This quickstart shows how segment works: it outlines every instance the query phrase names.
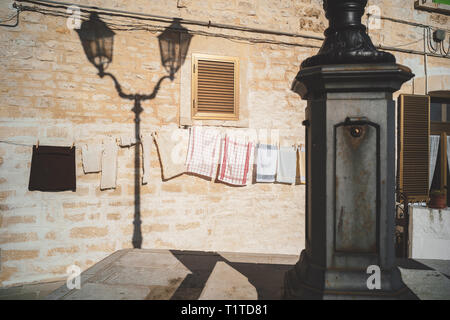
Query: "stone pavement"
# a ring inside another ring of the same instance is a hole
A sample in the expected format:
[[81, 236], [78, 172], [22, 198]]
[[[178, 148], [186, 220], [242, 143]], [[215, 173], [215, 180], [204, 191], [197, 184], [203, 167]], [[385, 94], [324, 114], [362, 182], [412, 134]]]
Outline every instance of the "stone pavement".
[[[64, 281], [47, 284], [26, 285], [12, 288], [0, 288], [0, 299], [132, 299], [160, 299], [164, 300], [173, 299], [252, 299], [278, 299], [282, 298], [284, 273], [298, 261], [298, 255], [259, 254], [165, 250], [133, 249], [124, 249], [116, 252], [81, 273], [81, 289], [68, 290]], [[419, 299], [450, 299], [450, 261], [436, 260], [398, 260], [404, 282]]]

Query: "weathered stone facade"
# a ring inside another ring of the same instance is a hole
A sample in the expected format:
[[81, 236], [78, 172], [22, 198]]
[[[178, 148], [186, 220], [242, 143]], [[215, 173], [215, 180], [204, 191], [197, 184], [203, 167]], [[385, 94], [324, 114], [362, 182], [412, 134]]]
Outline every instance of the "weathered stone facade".
[[[116, 250], [132, 247], [134, 204], [134, 147], [119, 149], [118, 172], [118, 185], [115, 190], [101, 191], [99, 187], [100, 174], [84, 174], [81, 164], [81, 145], [90, 142], [101, 143], [103, 136], [134, 135], [133, 101], [120, 98], [110, 78], [99, 78], [96, 70], [87, 60], [76, 32], [67, 28], [66, 18], [26, 11], [21, 13], [19, 25], [13, 28], [0, 27], [0, 140], [32, 145], [39, 139], [41, 145], [71, 145], [74, 140], [77, 148], [77, 192], [33, 192], [27, 191], [32, 147], [0, 143], [0, 243], [1, 253], [0, 286], [65, 277], [67, 266], [75, 264], [84, 269]], [[156, 149], [153, 145], [151, 157], [151, 183], [140, 186], [143, 248], [298, 254], [304, 246], [304, 185], [252, 184], [242, 188], [211, 182], [187, 174], [163, 183]], [[220, 54], [239, 57], [241, 66], [240, 90], [242, 95], [239, 127], [261, 130], [279, 130], [281, 145], [304, 142], [303, 120], [306, 103], [289, 89], [302, 61], [316, 52], [322, 41], [283, 35], [275, 35], [190, 25], [194, 35], [185, 64], [172, 81], [165, 79], [155, 99], [142, 102], [141, 132], [149, 132], [167, 125], [180, 123], [180, 111], [186, 104], [186, 96], [190, 91], [190, 53]], [[321, 37], [327, 24], [320, 0], [196, 1], [188, 0], [150, 1], [85, 0], [72, 2], [106, 8], [270, 30]], [[124, 92], [150, 94], [159, 79], [166, 74], [161, 64], [157, 37], [158, 33], [128, 30], [116, 32], [112, 62], [108, 69], [120, 82]], [[415, 41], [408, 49], [423, 50], [422, 29], [381, 19], [381, 30], [369, 30], [375, 45], [396, 46]], [[443, 27], [448, 26], [448, 16], [414, 10], [412, 2], [396, 1], [369, 1], [369, 5], [380, 5], [382, 15]], [[423, 55], [393, 52], [399, 63], [409, 66], [416, 75], [416, 79], [405, 84], [400, 93], [425, 93]], [[450, 59], [428, 57], [428, 91], [450, 89]], [[4, 1], [1, 5], [0, 16], [8, 16], [16, 12], [10, 8], [13, 1]], [[167, 25], [148, 20], [149, 25]], [[227, 123], [212, 122], [216, 125], [231, 125]], [[223, 35], [235, 37], [227, 40]]]

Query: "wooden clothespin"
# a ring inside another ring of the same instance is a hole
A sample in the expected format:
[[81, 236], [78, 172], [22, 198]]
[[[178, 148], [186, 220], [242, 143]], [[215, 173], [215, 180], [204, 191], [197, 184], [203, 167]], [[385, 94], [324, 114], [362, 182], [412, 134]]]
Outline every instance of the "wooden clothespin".
[[70, 148], [71, 149], [73, 149], [75, 143], [74, 139]]
[[39, 139], [37, 139], [36, 146], [36, 151], [39, 147]]

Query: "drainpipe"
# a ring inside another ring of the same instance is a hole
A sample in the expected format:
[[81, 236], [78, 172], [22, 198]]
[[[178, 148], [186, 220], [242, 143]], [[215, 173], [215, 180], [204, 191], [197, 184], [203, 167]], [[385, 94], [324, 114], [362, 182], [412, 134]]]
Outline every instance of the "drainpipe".
[[428, 93], [428, 84], [427, 67], [427, 60], [426, 45], [427, 37], [426, 33], [426, 29], [424, 28], [423, 27], [424, 33], [424, 65], [425, 83], [425, 95], [429, 94]]

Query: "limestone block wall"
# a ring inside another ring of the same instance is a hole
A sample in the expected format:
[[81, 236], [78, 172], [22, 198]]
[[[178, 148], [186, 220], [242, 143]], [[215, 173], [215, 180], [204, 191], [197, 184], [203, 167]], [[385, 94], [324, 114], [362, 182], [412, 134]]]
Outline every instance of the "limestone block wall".
[[[84, 174], [81, 165], [81, 144], [101, 141], [105, 136], [134, 135], [133, 101], [121, 98], [109, 77], [100, 78], [85, 56], [76, 31], [67, 28], [65, 17], [26, 11], [21, 13], [19, 25], [13, 28], [0, 27], [0, 140], [14, 143], [0, 143], [0, 286], [64, 278], [68, 266], [76, 264], [83, 270], [116, 250], [132, 247], [133, 221], [135, 206], [134, 181], [134, 147], [119, 149], [117, 189], [102, 192], [99, 187], [100, 174]], [[304, 248], [304, 185], [254, 184], [240, 188], [209, 182], [200, 178], [186, 175], [165, 182], [161, 181], [161, 170], [154, 145], [151, 152], [151, 182], [140, 187], [143, 248], [297, 254]], [[241, 63], [240, 91], [242, 95], [240, 127], [250, 130], [278, 130], [281, 144], [287, 145], [304, 142], [304, 130], [301, 124], [306, 103], [289, 89], [302, 61], [316, 52], [322, 41], [294, 37], [185, 25], [194, 36], [184, 65], [172, 81], [165, 79], [155, 98], [142, 102], [141, 133], [180, 123], [180, 110], [189, 104], [190, 78], [189, 73], [191, 53], [219, 54], [237, 56]], [[72, 0], [71, 2], [107, 8], [293, 33], [322, 36], [327, 24], [320, 0], [197, 1], [191, 0], [139, 0], [126, 2], [117, 0]], [[108, 69], [118, 80], [125, 93], [150, 94], [160, 78], [167, 74], [161, 63], [156, 32], [137, 30], [115, 30], [113, 60]], [[28, 192], [31, 149], [38, 139], [41, 145], [69, 145], [76, 141], [77, 192]], [[368, 2], [385, 6], [382, 13], [412, 20], [418, 16], [434, 25], [446, 25], [445, 16], [417, 13], [401, 0]], [[382, 29], [371, 32], [376, 43], [404, 43], [421, 36], [403, 31], [386, 23]], [[429, 58], [429, 72], [433, 75], [449, 74], [449, 59]], [[394, 53], [402, 64], [412, 65], [418, 75], [423, 68], [421, 56]], [[11, 7], [12, 1], [1, 1], [0, 16], [7, 17], [14, 13]], [[421, 93], [420, 83], [404, 85], [403, 91]], [[147, 21], [150, 25], [168, 26], [166, 24]], [[225, 127], [230, 123], [214, 123]]]

